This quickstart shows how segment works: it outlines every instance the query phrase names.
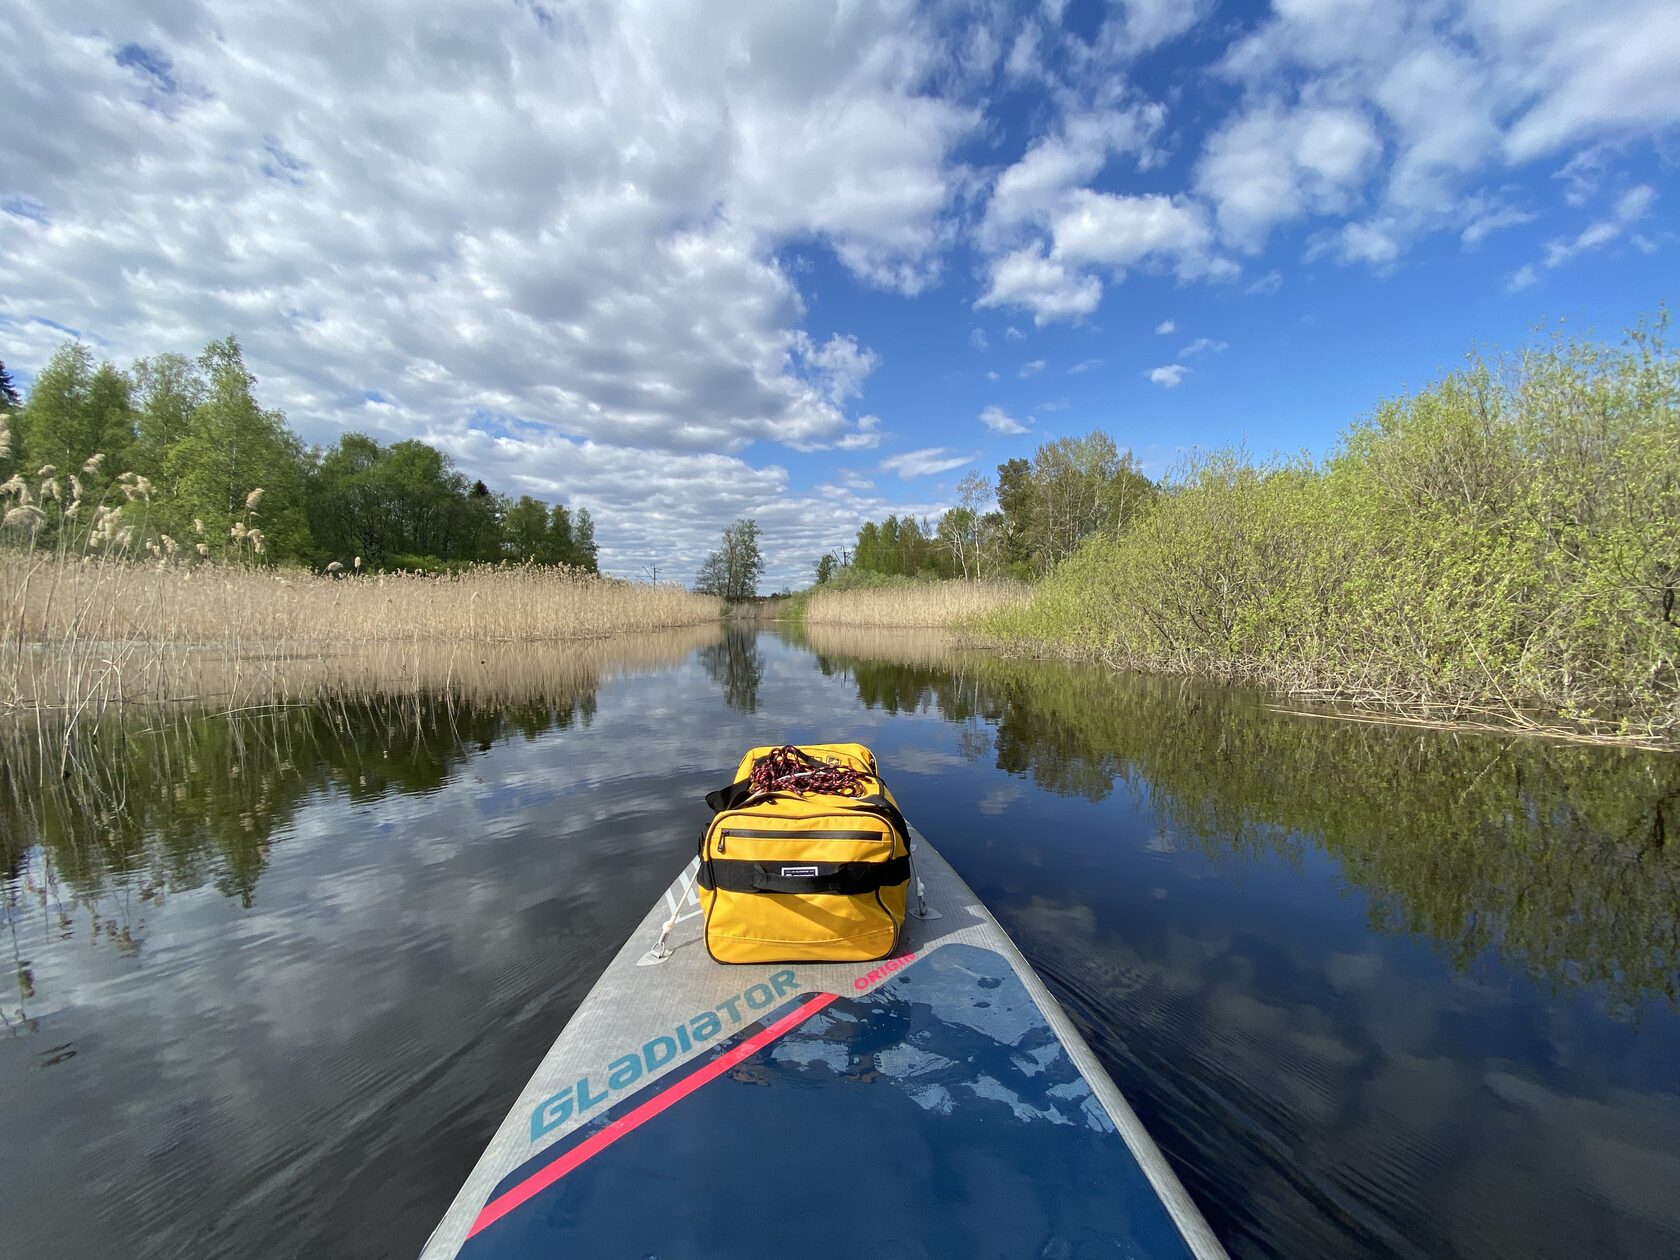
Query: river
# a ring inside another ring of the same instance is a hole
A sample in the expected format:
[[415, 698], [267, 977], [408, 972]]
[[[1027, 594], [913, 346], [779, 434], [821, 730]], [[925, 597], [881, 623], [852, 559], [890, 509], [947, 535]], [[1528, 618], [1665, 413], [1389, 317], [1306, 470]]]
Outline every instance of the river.
[[7, 1255], [413, 1256], [527, 1077], [624, 936], [692, 853], [709, 791], [751, 744], [842, 739], [870, 743], [908, 814], [983, 898], [1061, 998], [1235, 1256], [1650, 1256], [1680, 1252], [1680, 757], [1278, 713], [1257, 693], [963, 652], [920, 635], [704, 630], [638, 642], [530, 652], [514, 678], [465, 680], [446, 695], [372, 691], [311, 708], [126, 722], [48, 789], [25, 742], [0, 767], [4, 943], [16, 985], [0, 992], [0, 1165]]

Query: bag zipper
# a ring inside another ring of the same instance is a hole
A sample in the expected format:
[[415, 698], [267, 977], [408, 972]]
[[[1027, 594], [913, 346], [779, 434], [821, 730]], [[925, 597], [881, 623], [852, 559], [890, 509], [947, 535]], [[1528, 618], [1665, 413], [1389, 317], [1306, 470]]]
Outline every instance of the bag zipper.
[[726, 853], [726, 840], [731, 837], [762, 839], [802, 839], [844, 841], [872, 840], [891, 844], [891, 834], [873, 830], [809, 830], [726, 828], [719, 833], [718, 854]]

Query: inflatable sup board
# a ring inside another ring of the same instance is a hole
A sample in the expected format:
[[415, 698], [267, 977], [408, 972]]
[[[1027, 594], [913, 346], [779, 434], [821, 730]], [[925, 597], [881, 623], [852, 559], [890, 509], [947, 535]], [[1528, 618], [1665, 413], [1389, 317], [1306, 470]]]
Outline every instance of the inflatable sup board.
[[725, 966], [704, 949], [692, 862], [615, 957], [547, 1054], [429, 1241], [423, 1260], [588, 1257], [730, 1260], [796, 1257], [1224, 1257], [1224, 1252], [1141, 1124], [1042, 982], [968, 887], [919, 834], [913, 834], [912, 908], [896, 954], [881, 962]]

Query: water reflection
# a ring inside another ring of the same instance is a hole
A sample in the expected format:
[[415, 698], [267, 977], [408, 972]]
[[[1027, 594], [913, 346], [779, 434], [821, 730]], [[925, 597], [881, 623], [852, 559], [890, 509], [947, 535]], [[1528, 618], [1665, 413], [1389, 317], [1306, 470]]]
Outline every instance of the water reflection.
[[1124, 790], [1153, 813], [1161, 830], [1218, 858], [1272, 852], [1297, 856], [1310, 844], [1337, 858], [1342, 877], [1372, 894], [1372, 926], [1383, 932], [1425, 933], [1461, 969], [1490, 950], [1557, 987], [1600, 987], [1618, 1009], [1632, 1012], [1641, 1001], [1680, 999], [1680, 850], [1668, 842], [1680, 819], [1680, 758], [1596, 747], [1337, 721], [1274, 711], [1261, 694], [1170, 679], [1124, 676], [1058, 662], [1009, 660], [961, 650], [956, 641], [817, 627], [802, 636], [826, 672], [848, 674], [863, 705], [895, 713], [931, 708], [964, 728], [965, 749], [1045, 791], [1097, 801]]
[[726, 704], [738, 712], [752, 714], [758, 710], [758, 694], [765, 672], [765, 657], [758, 645], [758, 631], [731, 623], [721, 641], [699, 650], [698, 658], [709, 677], [721, 686]]
[[743, 747], [786, 739], [857, 738], [875, 746], [907, 810], [994, 910], [1067, 1005], [1236, 1255], [1655, 1255], [1680, 1247], [1676, 973], [1676, 758], [1280, 716], [1252, 693], [1112, 675], [1052, 662], [998, 661], [932, 638], [825, 631], [754, 639], [712, 628], [682, 636], [537, 653], [480, 654], [326, 703], [217, 716], [160, 715], [104, 729], [61, 779], [56, 748], [16, 735], [0, 748], [0, 940], [12, 981], [0, 995], [0, 1181], [32, 1187], [9, 1208], [6, 1242], [24, 1255], [413, 1255], [555, 1033], [692, 848], [702, 804]]

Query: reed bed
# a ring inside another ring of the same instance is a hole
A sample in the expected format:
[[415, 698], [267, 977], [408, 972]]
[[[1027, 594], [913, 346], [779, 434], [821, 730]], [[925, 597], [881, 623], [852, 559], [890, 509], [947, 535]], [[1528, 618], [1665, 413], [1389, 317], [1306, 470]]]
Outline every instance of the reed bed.
[[84, 639], [218, 645], [231, 641], [360, 644], [398, 640], [441, 642], [518, 642], [584, 638], [717, 621], [720, 601], [672, 586], [626, 583], [559, 566], [478, 566], [454, 575], [432, 576], [415, 573], [330, 574], [229, 564], [82, 563], [78, 558], [0, 554], [0, 605], [6, 612], [9, 642], [54, 643], [70, 635]]
[[808, 625], [925, 629], [958, 629], [988, 615], [1024, 609], [1031, 599], [1029, 586], [1012, 582], [973, 582], [952, 580], [935, 582], [912, 582], [835, 591], [818, 589], [809, 598], [805, 618]]
[[354, 693], [396, 685], [415, 690], [453, 685], [496, 656], [494, 646], [584, 642], [663, 629], [699, 627], [716, 632], [720, 602], [672, 587], [630, 584], [558, 567], [487, 566], [440, 578], [416, 574], [328, 575], [234, 563], [135, 560], [106, 553], [81, 557], [61, 550], [0, 551], [0, 716], [51, 716], [69, 738], [77, 726], [127, 704], [187, 703], [238, 706], [306, 701], [332, 690]]

